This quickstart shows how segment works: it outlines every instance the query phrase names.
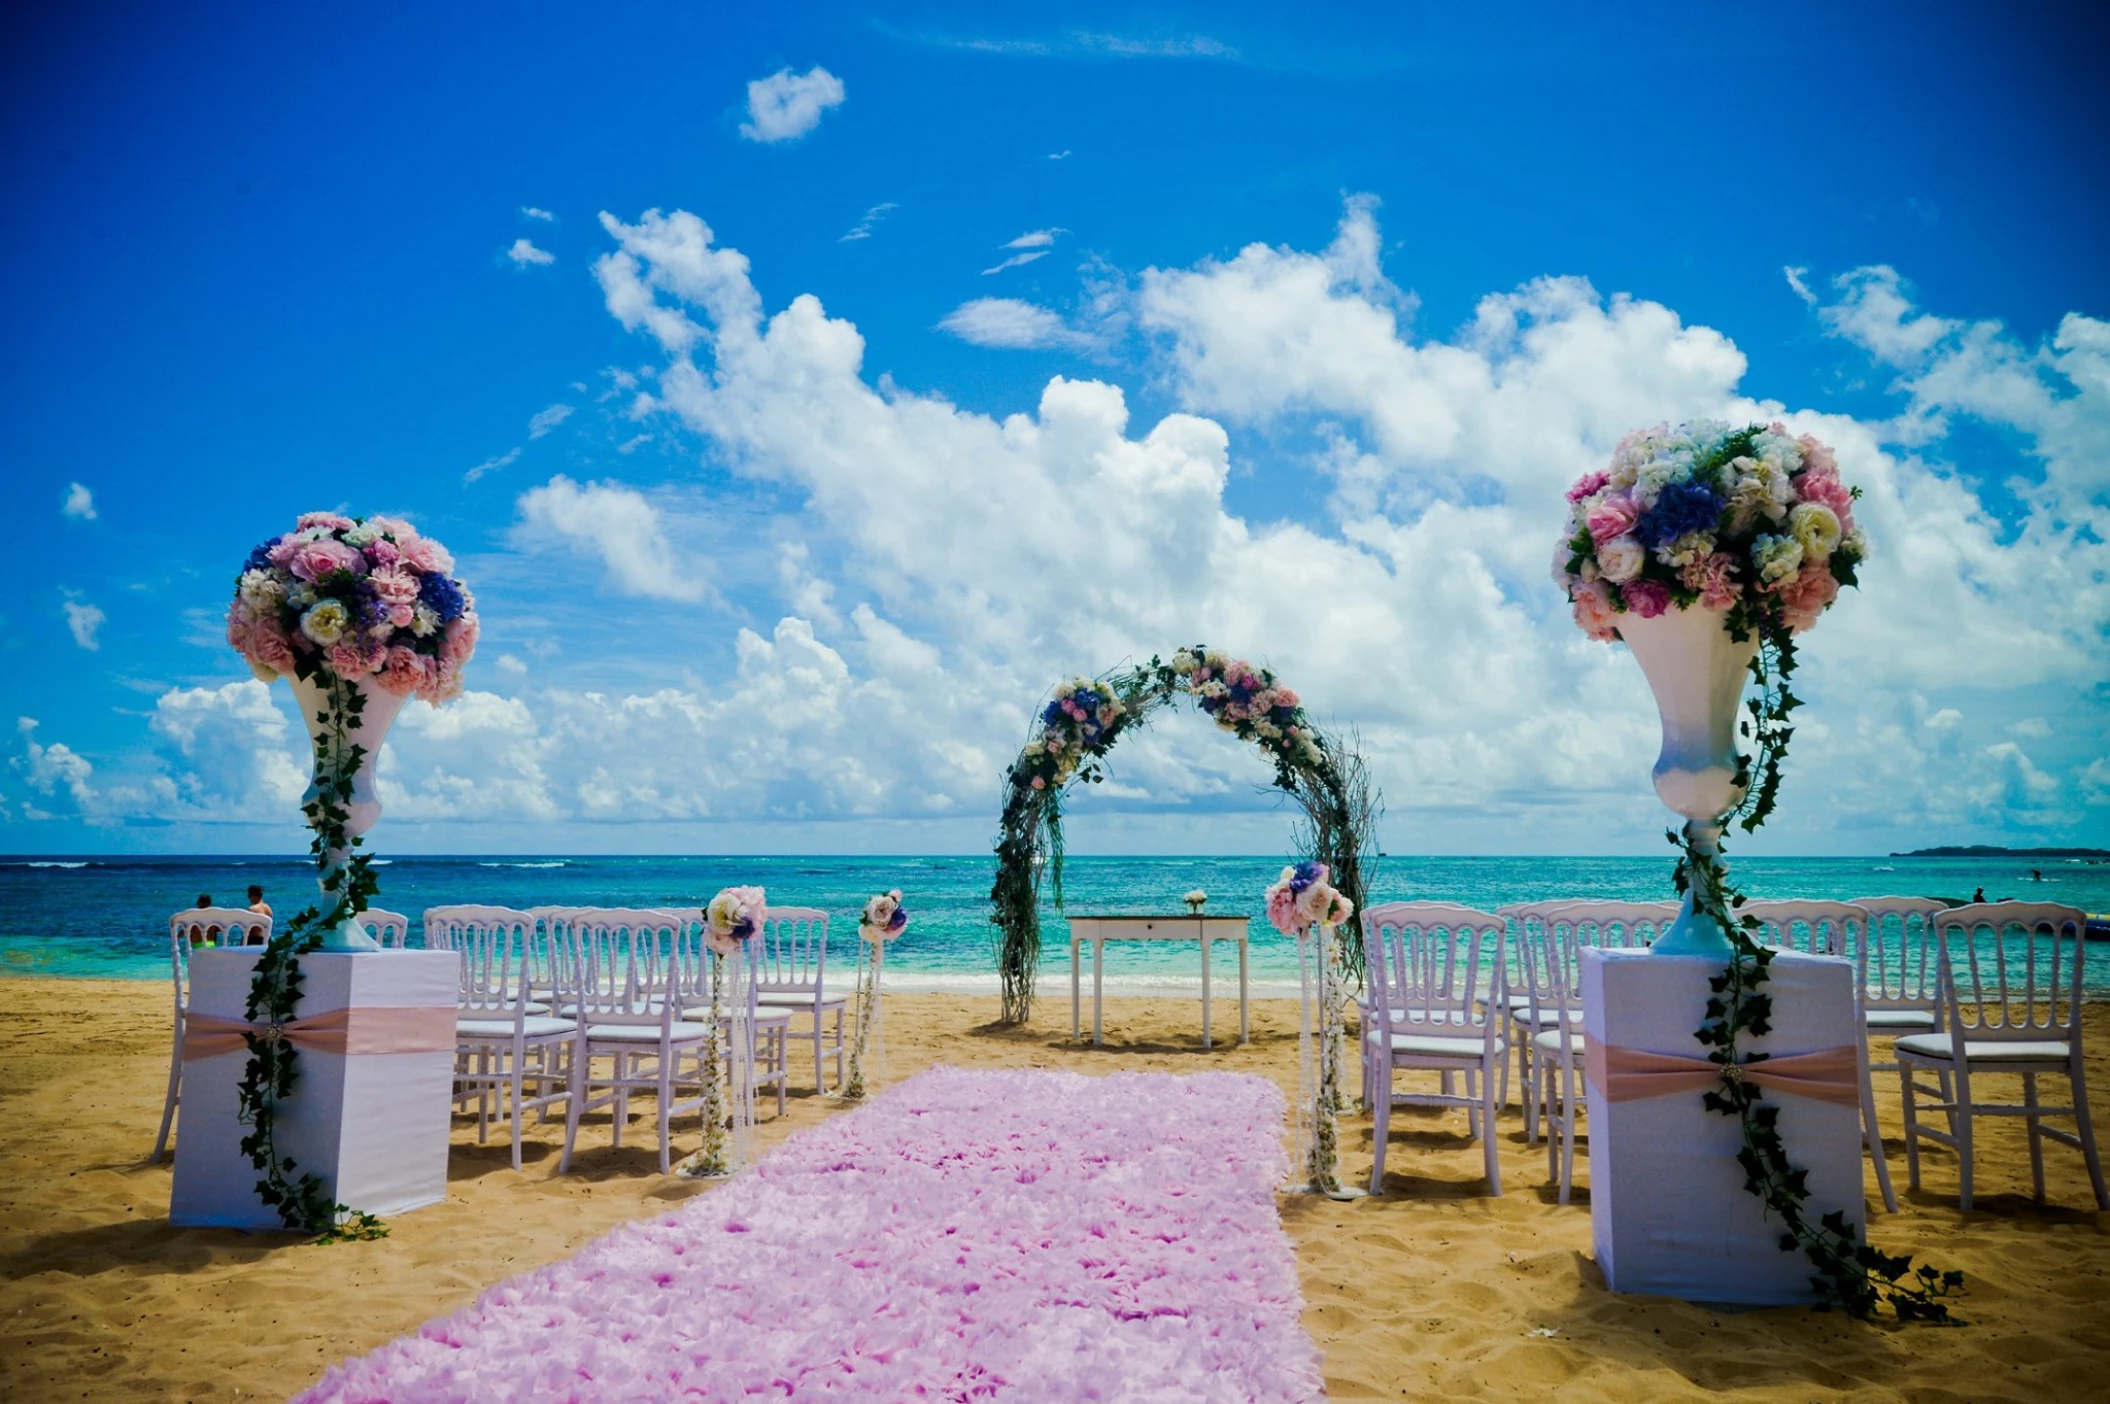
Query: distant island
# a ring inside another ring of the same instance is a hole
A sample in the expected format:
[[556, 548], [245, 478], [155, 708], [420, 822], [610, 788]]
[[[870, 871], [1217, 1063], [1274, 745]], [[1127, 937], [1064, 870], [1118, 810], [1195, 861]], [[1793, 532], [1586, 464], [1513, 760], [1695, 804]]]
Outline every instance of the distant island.
[[2015, 848], [1979, 845], [1933, 847], [1907, 852], [1892, 852], [1891, 857], [1930, 857], [1945, 858], [1968, 857], [2060, 858], [2085, 858], [2110, 859], [2110, 850], [2098, 848], [2064, 847]]

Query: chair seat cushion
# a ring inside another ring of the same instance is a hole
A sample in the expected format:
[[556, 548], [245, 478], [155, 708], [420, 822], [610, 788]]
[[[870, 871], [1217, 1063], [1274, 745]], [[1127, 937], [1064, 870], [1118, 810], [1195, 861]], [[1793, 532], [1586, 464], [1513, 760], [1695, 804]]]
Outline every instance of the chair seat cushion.
[[1866, 1026], [1871, 1030], [1932, 1030], [1935, 1025], [1935, 1017], [1931, 1011], [1907, 1009], [1868, 1009], [1865, 1015]]
[[[753, 1021], [757, 1027], [789, 1026], [791, 1010], [771, 1010], [764, 1008], [757, 1011]], [[707, 1022], [712, 1015], [709, 1006], [682, 1009], [682, 1018], [687, 1021]], [[719, 1019], [722, 1024], [731, 1023], [731, 1012], [721, 1009]]]
[[[759, 991], [755, 998], [759, 1005], [797, 1010], [813, 1008], [816, 1002], [814, 996], [809, 993]], [[818, 1001], [823, 1010], [845, 1006], [848, 1000], [848, 996], [827, 996]]]
[[[1562, 1036], [1558, 1029], [1538, 1033], [1533, 1039], [1534, 1047], [1543, 1052], [1556, 1055], [1561, 1052]], [[1583, 1055], [1585, 1046], [1585, 1036], [1579, 1032], [1567, 1035], [1568, 1051], [1571, 1055], [1579, 1057]]]
[[[1965, 1057], [1968, 1062], [2067, 1062], [2070, 1056], [2070, 1047], [2064, 1040], [1966, 1040]], [[1900, 1052], [1947, 1061], [1953, 1058], [1951, 1038], [1947, 1033], [1909, 1034], [1897, 1040], [1896, 1047]]]
[[[457, 1033], [459, 1038], [510, 1039], [515, 1031], [512, 1019], [472, 1017], [465, 1015], [457, 1020]], [[571, 1034], [577, 1027], [571, 1020], [531, 1015], [522, 1020], [522, 1031], [525, 1037], [532, 1039]]]
[[[588, 1039], [597, 1042], [619, 1042], [658, 1043], [661, 1029], [655, 1024], [591, 1024], [586, 1030]], [[672, 1024], [670, 1037], [673, 1042], [703, 1041], [709, 1034], [708, 1024], [683, 1021]]]
[[[1391, 1038], [1391, 1050], [1395, 1055], [1453, 1057], [1463, 1059], [1480, 1059], [1487, 1046], [1483, 1038], [1403, 1033], [1394, 1033]], [[1373, 1029], [1366, 1038], [1369, 1043], [1382, 1045], [1382, 1030]], [[1505, 1049], [1505, 1041], [1497, 1037], [1493, 1044], [1493, 1052], [1499, 1056]]]

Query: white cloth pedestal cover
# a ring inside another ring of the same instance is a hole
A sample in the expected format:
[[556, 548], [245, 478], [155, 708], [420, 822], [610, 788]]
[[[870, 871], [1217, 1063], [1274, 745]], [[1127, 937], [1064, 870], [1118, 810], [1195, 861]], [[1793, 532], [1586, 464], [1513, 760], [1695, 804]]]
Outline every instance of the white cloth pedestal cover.
[[[295, 1091], [278, 1109], [276, 1135], [279, 1152], [295, 1159], [298, 1174], [315, 1172], [339, 1203], [379, 1215], [392, 1215], [441, 1201], [446, 1196], [454, 1057], [453, 1047], [427, 1052], [339, 1054], [301, 1049]], [[283, 1221], [254, 1193], [259, 1174], [238, 1146], [247, 1129], [236, 1121], [237, 1090], [250, 1055], [244, 1049], [187, 1061], [183, 1071], [170, 1215], [172, 1225], [280, 1230]], [[315, 952], [300, 958], [304, 991], [295, 1012], [297, 1018], [357, 1008], [458, 1007], [460, 956], [452, 951], [391, 950], [353, 953]], [[242, 1020], [259, 947], [196, 951], [190, 961], [192, 1013]]]
[[[1740, 1120], [1705, 1109], [1697, 1090], [1613, 1103], [1593, 1084], [1587, 1090], [1590, 1191], [1595, 1254], [1611, 1290], [1710, 1302], [1775, 1305], [1817, 1301], [1810, 1282], [1814, 1269], [1804, 1252], [1779, 1248], [1782, 1226], [1744, 1186], [1745, 1175], [1734, 1159], [1741, 1144]], [[1703, 1022], [1709, 982], [1725, 965], [1709, 957], [1662, 956], [1645, 950], [1583, 948], [1580, 969], [1586, 1034], [1609, 1046], [1687, 1057], [1706, 1055], [1693, 1033]], [[1765, 990], [1772, 996], [1771, 1033], [1741, 1038], [1744, 1056], [1763, 1051], [1778, 1057], [1859, 1043], [1853, 966], [1845, 959], [1780, 952], [1773, 957]], [[1808, 1170], [1809, 1217], [1840, 1209], [1858, 1233], [1865, 1227], [1859, 1108], [1768, 1090], [1791, 1164]]]

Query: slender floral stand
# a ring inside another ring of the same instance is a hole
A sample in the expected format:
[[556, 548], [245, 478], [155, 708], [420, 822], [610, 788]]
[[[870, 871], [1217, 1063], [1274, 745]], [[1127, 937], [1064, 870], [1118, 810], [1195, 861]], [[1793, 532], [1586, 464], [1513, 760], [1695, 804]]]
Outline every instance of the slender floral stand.
[[746, 968], [754, 956], [748, 942], [743, 941], [736, 952], [711, 960], [709, 1022], [714, 1035], [704, 1042], [700, 1056], [704, 1088], [702, 1148], [675, 1167], [678, 1174], [688, 1178], [722, 1178], [732, 1175], [752, 1160], [755, 1105], [752, 1059], [751, 987]]
[[857, 1026], [851, 1050], [848, 1075], [841, 1100], [858, 1101], [866, 1097], [869, 1084], [875, 1088], [886, 1081], [886, 1068], [881, 991], [885, 942], [861, 940], [857, 981]]
[[1341, 1201], [1363, 1197], [1364, 1190], [1342, 1185], [1339, 1175], [1337, 1118], [1344, 1104], [1346, 984], [1339, 970], [1335, 927], [1315, 924], [1301, 927], [1296, 935], [1300, 973], [1299, 1093], [1295, 1107], [1296, 1167], [1305, 1177], [1292, 1191], [1318, 1193]]

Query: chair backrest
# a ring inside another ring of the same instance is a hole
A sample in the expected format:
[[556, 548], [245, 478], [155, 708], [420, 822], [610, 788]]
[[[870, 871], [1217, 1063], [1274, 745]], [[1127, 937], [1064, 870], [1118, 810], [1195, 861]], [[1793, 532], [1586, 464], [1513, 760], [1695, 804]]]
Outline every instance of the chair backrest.
[[1866, 1006], [1871, 1009], [1911, 1009], [1933, 1011], [1938, 993], [1937, 948], [1933, 925], [1934, 916], [1948, 910], [1948, 905], [1935, 898], [1880, 896], [1851, 899], [1851, 904], [1869, 914], [1864, 936], [1868, 954], [1862, 964]]
[[1974, 1040], [2027, 1040], [2078, 1037], [2087, 914], [2079, 909], [2045, 903], [2001, 902], [1968, 905], [1935, 915], [1944, 1014], [1959, 1037]]
[[1500, 1018], [1500, 1012], [1479, 1007], [1497, 991], [1508, 923], [1492, 913], [1450, 904], [1392, 903], [1370, 909], [1364, 919], [1365, 958], [1373, 1015], [1390, 1033], [1428, 1031], [1431, 1025], [1467, 1033]]
[[510, 907], [475, 904], [457, 904], [427, 908], [423, 917], [423, 931], [426, 948], [433, 950], [454, 950], [467, 931], [478, 924], [509, 921], [522, 915], [533, 915]]
[[1843, 956], [1860, 962], [1865, 954], [1865, 931], [1869, 918], [1863, 909], [1840, 901], [1798, 900], [1747, 901], [1738, 914], [1757, 918], [1759, 926], [1754, 938], [1762, 945], [1817, 955]]
[[1641, 948], [1650, 945], [1676, 918], [1680, 905], [1666, 902], [1627, 902], [1591, 900], [1565, 904], [1542, 917], [1548, 929], [1568, 945], [1619, 948]]
[[170, 919], [170, 940], [173, 988], [179, 1012], [187, 1006], [189, 956], [193, 947], [210, 943], [225, 946], [261, 944], [270, 940], [272, 917], [242, 909], [207, 907], [175, 912]]
[[762, 993], [820, 993], [824, 976], [829, 919], [826, 911], [810, 907], [771, 906], [766, 909], [762, 932], [751, 944], [756, 945], [756, 985]]
[[[1559, 1026], [1566, 1033], [1571, 1022], [1579, 1024], [1581, 1015], [1579, 974], [1575, 942], [1563, 938], [1547, 920], [1523, 922], [1513, 944], [1515, 955], [1513, 963], [1520, 969], [1519, 988], [1529, 997], [1534, 1012], [1554, 1012]], [[1531, 1026], [1536, 1029], [1551, 1027], [1535, 1017]]]
[[475, 1011], [488, 1017], [523, 1018], [528, 994], [524, 968], [537, 923], [527, 912], [506, 908], [482, 907], [457, 911], [473, 911], [476, 915], [458, 915], [447, 920], [448, 934], [460, 959], [460, 1007], [465, 1011]]
[[405, 915], [377, 908], [369, 908], [355, 919], [373, 940], [386, 949], [402, 949], [406, 945], [409, 919]]
[[557, 927], [568, 936], [556, 981], [561, 998], [578, 1009], [581, 1023], [671, 1024], [677, 1018], [683, 997], [676, 954], [684, 923], [671, 913], [649, 909], [577, 908], [556, 916]]

